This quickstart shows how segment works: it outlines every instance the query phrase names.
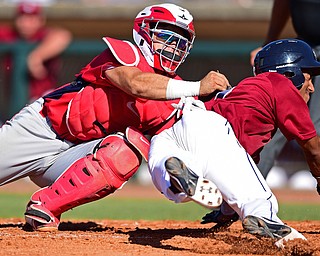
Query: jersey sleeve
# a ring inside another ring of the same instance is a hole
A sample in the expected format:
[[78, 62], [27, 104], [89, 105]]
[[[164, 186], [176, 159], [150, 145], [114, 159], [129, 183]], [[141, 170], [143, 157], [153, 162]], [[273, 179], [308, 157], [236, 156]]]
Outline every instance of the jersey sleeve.
[[110, 82], [109, 81], [104, 75], [104, 71], [110, 69], [120, 66], [120, 65], [113, 56], [109, 49], [105, 49], [101, 54], [97, 56], [85, 67], [81, 70], [80, 74], [85, 81], [99, 85], [104, 86], [110, 86]]
[[313, 123], [310, 116], [308, 107], [306, 103], [303, 99], [299, 92], [290, 81], [284, 77], [276, 81], [272, 82], [273, 86], [275, 104], [276, 108], [276, 119], [279, 128], [288, 140], [297, 139], [302, 140], [306, 140], [316, 136], [316, 131]]
[[17, 37], [16, 33], [14, 33], [14, 30], [9, 27], [5, 26], [0, 26], [0, 41], [3, 43], [10, 43], [18, 40]]
[[110, 84], [109, 80], [104, 76], [104, 71], [120, 66], [137, 66], [140, 62], [140, 57], [138, 49], [129, 41], [124, 41], [107, 37], [103, 37], [103, 41], [107, 44], [108, 48], [95, 58], [83, 69], [81, 73], [83, 79], [89, 82], [99, 85], [105, 86]]

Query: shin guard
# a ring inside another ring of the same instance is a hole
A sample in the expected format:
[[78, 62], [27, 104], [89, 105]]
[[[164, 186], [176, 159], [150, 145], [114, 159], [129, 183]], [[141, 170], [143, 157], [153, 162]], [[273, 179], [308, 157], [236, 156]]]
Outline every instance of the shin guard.
[[[94, 153], [78, 160], [71, 165], [51, 186], [43, 188], [33, 194], [27, 208], [25, 215], [28, 223], [41, 222], [42, 226], [57, 221], [57, 216], [70, 209], [80, 205], [100, 199], [112, 193], [123, 185], [129, 178], [133, 176], [138, 169], [142, 161], [141, 153], [146, 157], [145, 153], [149, 146], [148, 140], [138, 131], [128, 128], [126, 133], [133, 137], [130, 143], [123, 134], [119, 133], [110, 135], [103, 139], [94, 151]], [[141, 141], [142, 137], [144, 142], [138, 143], [133, 146], [132, 141]], [[35, 224], [31, 225], [36, 229]], [[137, 135], [139, 139], [134, 139]]]

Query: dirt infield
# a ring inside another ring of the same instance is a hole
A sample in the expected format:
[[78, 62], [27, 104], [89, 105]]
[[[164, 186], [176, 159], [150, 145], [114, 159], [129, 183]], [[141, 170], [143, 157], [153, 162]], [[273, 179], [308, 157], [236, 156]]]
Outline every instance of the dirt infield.
[[[320, 255], [320, 221], [294, 222], [290, 220], [286, 223], [298, 229], [309, 241], [298, 240], [288, 243], [284, 249], [278, 249], [270, 239], [259, 239], [243, 231], [240, 220], [233, 224], [229, 229], [218, 232], [211, 230], [211, 224], [202, 225], [197, 221], [159, 221], [97, 220], [69, 221], [63, 220], [57, 232], [46, 233], [42, 232], [32, 232], [26, 228], [22, 219], [1, 219], [0, 224], [0, 255], [31, 255], [35, 256], [70, 255], [88, 255], [127, 256], [131, 255], [166, 256], [229, 255]], [[290, 201], [319, 202], [319, 196], [314, 192], [288, 191], [274, 192], [280, 201]], [[150, 188], [132, 187], [128, 186], [114, 195], [120, 197], [129, 195], [137, 197], [147, 195], [152, 197], [161, 196], [158, 192]]]
[[243, 232], [240, 221], [235, 223], [227, 230], [219, 232], [211, 232], [208, 225], [204, 226], [197, 222], [159, 221], [105, 221], [62, 222], [59, 231], [50, 233], [38, 232], [32, 232], [25, 230], [22, 220], [16, 219], [0, 220], [0, 244], [1, 250], [0, 255], [31, 255], [35, 256], [58, 255], [97, 255], [120, 256], [124, 255], [173, 256], [181, 255], [185, 256], [206, 255], [320, 255], [320, 221], [304, 222], [287, 222], [304, 234], [308, 241], [296, 241], [288, 243], [284, 249], [278, 249], [270, 239], [259, 239], [249, 234]]

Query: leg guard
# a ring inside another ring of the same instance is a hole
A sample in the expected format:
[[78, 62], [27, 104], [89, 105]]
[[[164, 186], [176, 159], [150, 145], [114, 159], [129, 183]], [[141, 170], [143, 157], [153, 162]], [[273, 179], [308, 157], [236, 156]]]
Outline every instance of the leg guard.
[[[94, 153], [82, 158], [75, 162], [50, 186], [39, 190], [33, 194], [27, 208], [25, 215], [27, 223], [31, 224], [35, 230], [46, 230], [48, 226], [57, 228], [59, 224], [59, 217], [63, 212], [80, 205], [100, 199], [112, 193], [123, 185], [138, 169], [141, 163], [142, 159], [140, 152], [146, 152], [146, 145], [149, 145], [148, 140], [138, 131], [128, 128], [126, 134], [130, 134], [131, 141], [140, 142], [134, 145], [121, 133], [110, 135], [103, 139], [94, 151]], [[137, 135], [139, 139], [134, 139]]]

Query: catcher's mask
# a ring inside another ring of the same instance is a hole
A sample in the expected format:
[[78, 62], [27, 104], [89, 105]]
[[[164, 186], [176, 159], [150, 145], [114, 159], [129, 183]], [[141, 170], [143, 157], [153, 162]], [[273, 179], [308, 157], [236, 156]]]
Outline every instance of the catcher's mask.
[[[139, 48], [150, 66], [170, 74], [174, 74], [179, 66], [184, 62], [192, 47], [195, 37], [195, 32], [193, 24], [193, 17], [187, 10], [174, 4], [160, 4], [147, 7], [138, 14], [134, 20], [133, 37], [136, 44]], [[161, 47], [154, 48], [159, 43]]]

